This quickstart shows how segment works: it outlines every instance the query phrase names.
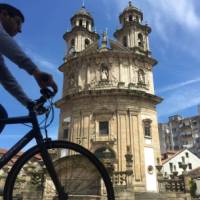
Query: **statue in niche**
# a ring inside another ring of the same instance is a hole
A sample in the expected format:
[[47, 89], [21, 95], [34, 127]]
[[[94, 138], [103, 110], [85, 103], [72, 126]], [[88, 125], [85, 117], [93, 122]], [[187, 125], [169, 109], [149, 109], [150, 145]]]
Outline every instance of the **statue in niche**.
[[107, 81], [109, 78], [109, 72], [108, 67], [104, 64], [102, 64], [101, 67], [101, 80], [103, 81]]
[[138, 81], [139, 83], [143, 83], [144, 85], [145, 81], [145, 75], [144, 71], [140, 69], [138, 72]]
[[74, 87], [75, 85], [75, 78], [73, 73], [69, 78], [69, 87]]

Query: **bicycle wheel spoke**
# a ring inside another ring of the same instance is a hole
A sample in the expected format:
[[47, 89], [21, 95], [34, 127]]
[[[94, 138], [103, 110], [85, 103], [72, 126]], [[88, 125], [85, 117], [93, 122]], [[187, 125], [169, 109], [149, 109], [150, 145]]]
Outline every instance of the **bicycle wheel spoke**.
[[[69, 197], [65, 199], [74, 200], [99, 200], [108, 199], [107, 192], [101, 188], [106, 188], [100, 174], [95, 165], [86, 157], [78, 153], [73, 150], [68, 150], [66, 145], [61, 146], [57, 145], [57, 148], [49, 148], [48, 151], [50, 155], [53, 162], [54, 167], [59, 178], [61, 184], [65, 192]], [[10, 175], [14, 182], [10, 197], [5, 200], [13, 200], [17, 197], [18, 198], [33, 200], [66, 200], [64, 199], [59, 199], [56, 189], [52, 180], [41, 158], [40, 154], [36, 151], [25, 158], [22, 162], [17, 165], [18, 169], [17, 173], [13, 172], [14, 175]], [[7, 184], [11, 184], [11, 189], [13, 184], [9, 183]]]

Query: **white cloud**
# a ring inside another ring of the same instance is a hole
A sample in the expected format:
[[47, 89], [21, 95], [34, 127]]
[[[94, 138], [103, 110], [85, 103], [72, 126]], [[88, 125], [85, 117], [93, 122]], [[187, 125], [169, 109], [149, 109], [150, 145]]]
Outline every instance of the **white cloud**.
[[[188, 34], [188, 37], [191, 37], [199, 35], [200, 31], [200, 17], [196, 11], [194, 6], [199, 3], [198, 2], [191, 0], [190, 1], [186, 0], [147, 0], [144, 4], [142, 1], [144, 9], [145, 17], [145, 18], [149, 20], [151, 25], [158, 34], [161, 39], [165, 42], [171, 42], [172, 36], [176, 36], [177, 38], [177, 34], [182, 34], [184, 31], [184, 34]], [[183, 44], [178, 42], [177, 45], [180, 46]]]
[[[182, 27], [186, 30], [192, 33], [196, 33], [193, 31], [200, 31], [200, 16], [195, 9], [196, 5], [199, 4], [198, 1], [192, 0], [145, 0], [141, 1], [137, 0], [136, 3], [134, 0], [132, 4], [139, 8], [143, 10], [145, 17], [144, 15], [145, 20], [146, 20], [150, 21], [151, 25], [155, 28], [158, 33], [160, 33], [160, 37], [165, 40], [166, 40], [168, 34], [174, 25], [175, 24], [177, 24]], [[128, 6], [128, 0], [127, 1], [121, 0], [113, 0], [113, 5], [116, 5], [116, 10], [117, 8], [118, 12], [122, 12], [124, 8]], [[106, 1], [104, 0], [105, 5]]]
[[18, 42], [20, 45], [21, 46], [22, 46], [25, 53], [34, 61], [36, 65], [38, 65], [39, 68], [42, 68], [43, 67], [49, 70], [51, 70], [59, 74], [60, 76], [60, 74], [57, 68], [58, 66], [47, 59], [41, 56], [34, 52], [31, 48], [27, 47], [27, 45], [25, 46], [21, 40], [18, 40]]
[[176, 92], [171, 93], [165, 97], [163, 102], [158, 106], [158, 113], [159, 117], [163, 116], [167, 116], [178, 113], [179, 112], [184, 110], [193, 106], [198, 106], [196, 105], [200, 104], [200, 98], [199, 87], [195, 87], [191, 86], [189, 87], [184, 87], [180, 89], [175, 91]]
[[178, 89], [183, 87], [189, 85], [200, 82], [200, 78], [196, 78], [198, 79], [194, 79], [190, 80], [175, 84], [167, 86], [163, 88], [157, 90], [158, 93], [161, 93], [170, 91]]
[[25, 48], [26, 53], [28, 54], [39, 67], [40, 69], [40, 67], [44, 67], [48, 69], [52, 70], [58, 73], [57, 66], [59, 65], [56, 65], [46, 59], [32, 51], [32, 50]]

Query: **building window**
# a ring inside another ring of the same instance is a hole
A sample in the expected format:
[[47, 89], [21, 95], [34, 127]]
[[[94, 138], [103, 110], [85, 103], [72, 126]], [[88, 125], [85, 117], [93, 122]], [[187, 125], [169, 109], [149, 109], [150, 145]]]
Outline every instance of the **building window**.
[[185, 163], [185, 158], [186, 157], [182, 156], [182, 163]]
[[169, 163], [170, 171], [172, 174], [173, 170], [173, 163]]
[[144, 47], [144, 43], [143, 36], [140, 32], [138, 35], [138, 46], [140, 47]]
[[192, 169], [192, 163], [189, 163], [188, 166], [191, 171]]
[[75, 39], [72, 39], [71, 42], [71, 47], [74, 47], [75, 45]]
[[65, 127], [63, 135], [63, 139], [67, 139], [68, 141], [69, 137], [69, 130], [70, 129], [66, 128]]
[[90, 42], [90, 40], [89, 39], [85, 39], [85, 48], [87, 48], [89, 46]]
[[129, 21], [133, 21], [133, 16], [131, 15], [129, 15]]
[[152, 137], [151, 130], [151, 125], [152, 121], [149, 119], [145, 119], [147, 120], [143, 120], [144, 134], [145, 137]]
[[127, 41], [127, 36], [124, 36], [123, 39], [123, 44], [126, 48], [128, 46]]
[[179, 169], [180, 168], [182, 168], [182, 162], [178, 162]]
[[86, 29], [90, 30], [89, 29], [89, 21], [86, 21]]
[[109, 133], [109, 125], [108, 121], [103, 121], [99, 122], [99, 134], [102, 135], [108, 135]]
[[188, 157], [189, 159], [189, 153], [187, 151], [185, 154], [187, 159]]
[[79, 26], [82, 26], [83, 22], [81, 18], [79, 21]]

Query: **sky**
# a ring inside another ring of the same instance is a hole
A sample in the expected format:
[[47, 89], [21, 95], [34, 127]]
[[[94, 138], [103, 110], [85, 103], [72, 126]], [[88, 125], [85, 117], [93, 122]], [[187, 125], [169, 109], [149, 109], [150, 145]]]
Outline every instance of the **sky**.
[[[147, 23], [152, 29], [150, 36], [150, 46], [153, 57], [157, 59], [158, 63], [153, 70], [156, 95], [160, 96], [164, 99], [162, 103], [157, 106], [158, 118], [158, 122], [167, 122], [169, 116], [177, 114], [187, 117], [197, 115], [198, 113], [197, 107], [200, 102], [200, 41], [199, 37], [200, 33], [200, 1], [194, 0], [133, 0], [134, 5], [143, 11], [144, 15], [144, 23]], [[39, 67], [42, 70], [52, 73], [59, 87], [59, 91], [54, 100], [61, 99], [63, 78], [62, 73], [58, 71], [58, 67], [63, 64], [63, 59], [67, 47], [63, 38], [63, 34], [71, 29], [70, 23], [70, 19], [82, 6], [83, 0], [61, 0], [57, 1], [47, 0], [38, 1], [32, 0], [0, 0], [2, 2], [13, 5], [20, 9], [25, 15], [25, 23], [23, 24], [22, 33], [15, 37], [17, 42]], [[95, 26], [95, 30], [100, 34], [107, 29], [109, 38], [113, 39], [113, 34], [116, 29], [120, 27], [118, 16], [128, 4], [128, 0], [84, 0], [85, 7], [93, 15]], [[6, 63], [26, 92], [33, 100], [39, 98], [39, 89], [34, 79], [6, 59]], [[16, 142], [29, 129], [21, 125], [11, 125], [6, 127], [0, 137], [0, 148], [8, 148]], [[11, 96], [0, 86], [1, 102], [8, 112], [9, 116], [17, 116], [27, 114], [27, 110]], [[57, 108], [54, 122], [49, 129], [49, 133], [53, 138], [57, 138], [59, 119], [59, 111]]]

